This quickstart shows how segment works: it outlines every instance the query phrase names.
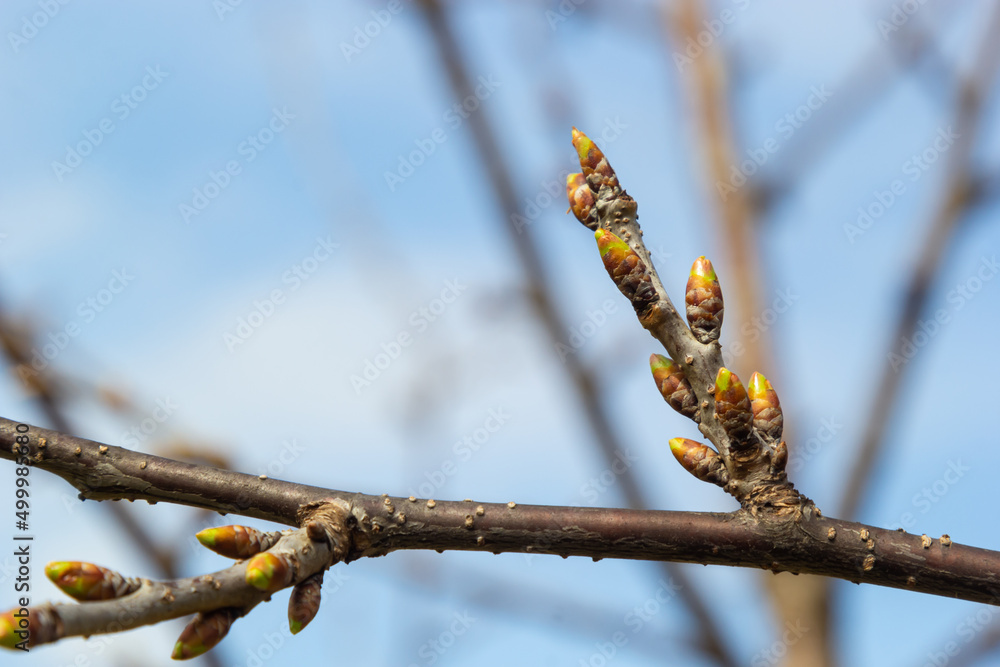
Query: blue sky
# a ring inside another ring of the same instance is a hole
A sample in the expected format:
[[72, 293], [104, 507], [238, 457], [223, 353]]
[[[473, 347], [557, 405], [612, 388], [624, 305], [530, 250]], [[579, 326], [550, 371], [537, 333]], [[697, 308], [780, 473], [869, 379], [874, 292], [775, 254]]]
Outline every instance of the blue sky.
[[[335, 488], [404, 495], [430, 483], [437, 498], [620, 506], [619, 489], [595, 485], [604, 469], [553, 347], [521, 298], [525, 283], [498, 208], [417, 6], [384, 2], [237, 4], [221, 14], [213, 2], [59, 4], [10, 0], [0, 10], [5, 43], [0, 48], [0, 291], [6, 311], [32, 320], [57, 369], [82, 383], [70, 411], [78, 434], [116, 444], [167, 400], [177, 408], [138, 447], [153, 452], [180, 436], [227, 455], [236, 469]], [[698, 433], [661, 403], [645, 361], [656, 348], [608, 281], [588, 235], [547, 193], [575, 163], [568, 130], [573, 125], [597, 137], [628, 191], [638, 200], [647, 244], [662, 251], [656, 267], [677, 302], [693, 258], [718, 255], [715, 188], [705, 180], [688, 91], [656, 3], [579, 3], [462, 3], [450, 12], [472, 78], [485, 81], [475, 109], [495, 126], [570, 331], [603, 321], [573, 354], [598, 367], [603, 392], [640, 480], [658, 508], [727, 511], [732, 499], [685, 474], [668, 454], [667, 439]], [[761, 226], [760, 247], [768, 298], [790, 303], [766, 328], [778, 360], [774, 369], [734, 368], [742, 377], [761, 369], [773, 381], [800, 442], [790, 442], [797, 486], [829, 512], [836, 506], [887, 352], [899, 300], [942, 191], [943, 158], [914, 173], [912, 163], [951, 122], [951, 97], [911, 76], [893, 77], [872, 108], [793, 173], [793, 186]], [[272, 649], [284, 665], [325, 651], [376, 664], [586, 664], [615, 631], [629, 636], [609, 665], [655, 665], [666, 657], [701, 665], [684, 643], [691, 627], [681, 604], [668, 601], [636, 629], [628, 614], [658, 595], [660, 571], [652, 564], [508, 555], [399, 553], [352, 564], [327, 582], [321, 616], [297, 638], [287, 637], [284, 593], [237, 623], [219, 650], [225, 665], [249, 665]], [[892, 527], [910, 512], [916, 531], [996, 550], [1000, 544], [981, 511], [1000, 453], [990, 444], [999, 284], [985, 279], [1000, 239], [989, 200], [971, 215], [949, 251], [930, 303], [948, 317], [907, 364], [906, 385], [862, 520]], [[784, 149], [831, 108], [824, 103], [789, 136], [781, 121], [823, 87], [836, 102], [858, 67], [893, 67], [892, 32], [884, 40], [877, 22], [891, 15], [892, 3], [857, 2], [828, 6], [740, 1], [712, 4], [709, 15], [734, 17], [707, 48], [727, 50], [740, 152], [778, 142], [764, 167], [782, 174]], [[915, 664], [953, 639], [966, 646], [955, 628], [977, 605], [840, 583], [844, 640], [870, 664]], [[59, 597], [39, 573], [48, 560], [81, 559], [146, 577], [148, 566], [95, 503], [79, 504], [62, 481], [36, 473], [37, 601]], [[747, 665], [774, 642], [776, 630], [758, 572], [690, 567], [704, 593], [733, 600], [715, 611]], [[121, 663], [165, 664], [182, 621], [89, 643], [70, 641], [30, 654], [38, 664]], [[966, 2], [952, 10], [928, 5], [909, 19], [935, 29], [941, 55], [964, 68], [982, 33], [985, 2]], [[183, 508], [129, 508], [157, 528], [159, 540], [185, 544], [201, 526], [222, 522]], [[3, 416], [40, 424], [45, 418], [13, 379], [0, 386]], [[974, 156], [987, 172], [995, 161], [995, 100], [989, 100]], [[92, 399], [94, 384], [126, 393], [140, 412], [116, 416]], [[862, 235], [848, 229], [898, 179], [904, 188]], [[180, 564], [189, 575], [225, 565], [204, 549], [190, 548]], [[467, 457], [454, 444], [477, 434], [498, 411], [510, 416]], [[427, 648], [455, 625], [463, 617], [463, 633], [443, 653]], [[393, 357], [368, 385], [351, 382], [382, 354]], [[729, 322], [723, 341], [738, 343], [742, 323]], [[381, 16], [367, 44], [356, 36]], [[957, 482], [934, 486], [956, 467]], [[725, 293], [727, 266], [715, 261]]]

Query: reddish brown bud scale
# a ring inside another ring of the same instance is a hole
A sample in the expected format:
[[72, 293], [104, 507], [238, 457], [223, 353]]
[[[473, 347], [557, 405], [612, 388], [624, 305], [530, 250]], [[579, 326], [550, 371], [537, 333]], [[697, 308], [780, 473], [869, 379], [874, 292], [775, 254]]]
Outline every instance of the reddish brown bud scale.
[[700, 480], [723, 486], [728, 482], [729, 477], [722, 460], [712, 448], [698, 442], [684, 438], [674, 438], [669, 441], [671, 451], [679, 463], [689, 472]]
[[205, 653], [216, 645], [228, 634], [233, 622], [238, 616], [236, 611], [232, 608], [224, 608], [213, 611], [198, 613], [195, 617], [183, 630], [176, 643], [171, 658], [177, 660], [184, 660], [196, 657]]
[[718, 370], [715, 387], [716, 416], [732, 442], [733, 450], [745, 450], [752, 447], [752, 416], [748, 394], [736, 374], [723, 367]]
[[67, 595], [79, 601], [95, 601], [115, 599], [129, 594], [137, 590], [142, 585], [138, 578], [127, 578], [116, 572], [90, 563], [75, 562], [52, 562], [46, 565], [45, 570], [46, 576]]
[[230, 525], [205, 529], [195, 535], [202, 545], [226, 557], [236, 559], [245, 559], [269, 548], [281, 537], [279, 532], [264, 532], [248, 527], [237, 525]]
[[783, 427], [783, 415], [777, 395], [769, 382], [762, 374], [755, 372], [751, 377], [748, 391], [748, 395], [751, 401], [751, 408], [754, 428], [763, 435], [772, 440], [777, 441], [781, 439]]
[[318, 612], [321, 600], [321, 589], [323, 581], [323, 573], [319, 572], [296, 585], [293, 589], [289, 601], [288, 614], [290, 630], [293, 635], [298, 633], [310, 623]]
[[787, 464], [788, 458], [788, 452], [786, 443], [783, 441], [779, 441], [774, 447], [772, 454], [771, 474], [783, 472]]
[[688, 279], [685, 296], [687, 320], [694, 336], [699, 342], [706, 344], [719, 339], [723, 319], [724, 307], [721, 289], [711, 262], [703, 256], [695, 260]]
[[570, 208], [577, 219], [588, 228], [596, 230], [598, 222], [594, 207], [595, 201], [594, 194], [582, 173], [575, 173], [567, 175], [566, 186], [567, 198], [569, 202]]
[[577, 152], [583, 173], [592, 190], [597, 193], [604, 184], [616, 190], [620, 187], [617, 177], [603, 153], [587, 136], [574, 127], [572, 131], [572, 143]]
[[648, 316], [659, 299], [652, 284], [650, 275], [644, 263], [628, 244], [611, 232], [599, 228], [594, 235], [607, 272], [619, 289], [630, 301], [640, 320]]
[[650, 366], [656, 385], [664, 399], [674, 410], [696, 422], [700, 422], [700, 415], [697, 398], [694, 393], [680, 366], [664, 355], [654, 354], [650, 356]]

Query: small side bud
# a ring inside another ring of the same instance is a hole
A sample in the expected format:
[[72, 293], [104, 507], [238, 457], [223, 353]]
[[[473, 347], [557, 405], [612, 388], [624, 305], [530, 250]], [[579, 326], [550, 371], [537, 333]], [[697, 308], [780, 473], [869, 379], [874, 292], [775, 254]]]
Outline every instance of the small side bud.
[[723, 367], [718, 370], [715, 386], [716, 415], [730, 439], [735, 450], [746, 450], [752, 446], [752, 421], [753, 417], [750, 408], [750, 401], [746, 391], [736, 374]]
[[281, 537], [279, 532], [264, 532], [248, 527], [237, 525], [232, 525], [205, 529], [195, 535], [202, 545], [223, 556], [234, 559], [245, 559], [269, 548]]
[[592, 190], [597, 194], [604, 184], [616, 190], [620, 187], [617, 177], [601, 150], [595, 145], [591, 139], [574, 127], [572, 127], [572, 143], [577, 152], [583, 173]]
[[788, 452], [786, 443], [784, 441], [780, 441], [775, 445], [771, 456], [772, 460], [771, 467], [771, 473], [774, 474], [779, 473], [784, 471], [788, 460]]
[[[0, 647], [10, 649], [33, 646], [32, 638], [35, 636], [34, 609], [16, 608], [0, 614]], [[16, 612], [19, 616], [15, 617]]]
[[261, 591], [273, 592], [286, 587], [291, 583], [293, 572], [286, 558], [274, 554], [270, 552], [264, 552], [254, 556], [248, 561], [245, 573], [245, 579], [247, 583]]
[[577, 219], [588, 228], [596, 230], [598, 222], [594, 207], [595, 201], [594, 194], [587, 183], [585, 177], [582, 173], [568, 174], [566, 181], [566, 190], [570, 208]]
[[703, 345], [719, 339], [723, 318], [724, 307], [721, 289], [711, 262], [703, 256], [694, 261], [688, 281], [685, 295], [687, 320], [694, 336]]
[[136, 578], [127, 578], [116, 572], [90, 563], [74, 561], [72, 562], [51, 562], [45, 566], [45, 575], [64, 593], [81, 602], [107, 600], [119, 598], [138, 590], [142, 582]]
[[664, 355], [654, 354], [650, 358], [650, 366], [656, 386], [667, 403], [675, 410], [681, 414], [700, 423], [700, 415], [697, 398], [694, 393], [680, 366]]
[[724, 487], [728, 481], [729, 477], [722, 460], [712, 448], [692, 440], [684, 438], [674, 438], [669, 441], [671, 451], [681, 466], [700, 480], [712, 483]]
[[599, 228], [595, 233], [595, 238], [607, 272], [619, 289], [629, 300], [641, 320], [650, 315], [659, 298], [652, 284], [649, 272], [640, 258], [627, 243], [611, 232]]
[[780, 441], [783, 428], [783, 415], [777, 395], [768, 380], [760, 372], [755, 372], [750, 379], [748, 395], [751, 401], [754, 428], [771, 440]]
[[233, 608], [223, 608], [207, 612], [198, 613], [192, 621], [184, 628], [175, 645], [171, 658], [175, 660], [185, 660], [202, 655], [218, 644], [228, 633], [237, 616]]
[[310, 623], [318, 612], [321, 600], [321, 589], [323, 581], [323, 573], [319, 572], [296, 585], [293, 589], [289, 600], [288, 613], [290, 630], [293, 635], [298, 633]]

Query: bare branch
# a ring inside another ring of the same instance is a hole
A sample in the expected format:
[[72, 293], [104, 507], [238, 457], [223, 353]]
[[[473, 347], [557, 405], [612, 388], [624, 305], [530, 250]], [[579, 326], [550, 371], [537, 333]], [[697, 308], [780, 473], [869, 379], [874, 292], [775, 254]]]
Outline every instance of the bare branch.
[[[940, 540], [823, 517], [814, 509], [793, 520], [784, 515], [739, 511], [728, 514], [522, 505], [465, 501], [438, 501], [362, 494], [302, 485], [165, 459], [29, 426], [28, 456], [34, 467], [57, 474], [79, 488], [83, 498], [163, 501], [298, 525], [300, 507], [322, 502], [346, 502], [351, 511], [346, 524], [350, 532], [344, 563], [403, 549], [451, 550], [531, 553], [724, 565], [813, 574], [991, 604], [1000, 604], [1000, 552], [959, 545], [943, 535]], [[14, 459], [18, 423], [0, 417], [0, 458]]]

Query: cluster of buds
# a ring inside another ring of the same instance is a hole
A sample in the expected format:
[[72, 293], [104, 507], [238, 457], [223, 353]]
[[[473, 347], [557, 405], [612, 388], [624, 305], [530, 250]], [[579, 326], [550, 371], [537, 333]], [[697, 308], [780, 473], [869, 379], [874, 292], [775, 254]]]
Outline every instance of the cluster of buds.
[[[716, 417], [728, 436], [730, 457], [737, 463], [756, 461], [763, 451], [770, 461], [769, 472], [772, 477], [782, 475], [788, 459], [787, 445], [781, 439], [783, 415], [776, 393], [766, 378], [760, 373], [753, 373], [748, 392], [736, 374], [723, 367], [719, 369], [714, 388]], [[675, 438], [670, 441], [671, 451], [684, 468], [700, 479], [724, 486], [728, 479], [725, 465], [715, 450], [703, 444], [681, 438]], [[661, 374], [665, 372], [662, 363], [657, 360]], [[658, 371], [654, 366], [654, 377]]]
[[[274, 592], [288, 586], [294, 580], [295, 568], [290, 556], [286, 554], [279, 554], [268, 551], [283, 535], [279, 532], [266, 533], [247, 527], [235, 525], [206, 529], [196, 535], [202, 544], [223, 556], [235, 559], [247, 559], [244, 578], [248, 584], [263, 592]], [[291, 632], [295, 634], [304, 629], [315, 616], [319, 609], [322, 578], [321, 573], [294, 585], [289, 602], [288, 615]], [[192, 623], [200, 622], [197, 617]]]
[[582, 172], [572, 173], [566, 177], [566, 191], [571, 210], [579, 221], [592, 230], [596, 230], [598, 226], [597, 213], [595, 203], [603, 188], [609, 188], [612, 195], [622, 192], [617, 176], [602, 152], [591, 139], [574, 127], [572, 131], [572, 142], [577, 152]]
[[[117, 599], [133, 593], [143, 586], [139, 578], [127, 578], [116, 572], [90, 563], [74, 561], [70, 562], [61, 561], [48, 563], [45, 568], [46, 576], [63, 592], [79, 602], [93, 602]], [[51, 607], [27, 608], [23, 607], [0, 614], [0, 646], [7, 648], [28, 648], [38, 643], [43, 643], [53, 638], [46, 636], [60, 627], [61, 622]]]

